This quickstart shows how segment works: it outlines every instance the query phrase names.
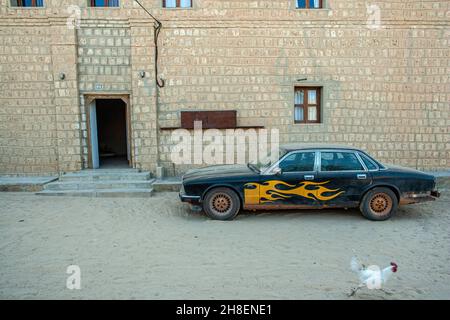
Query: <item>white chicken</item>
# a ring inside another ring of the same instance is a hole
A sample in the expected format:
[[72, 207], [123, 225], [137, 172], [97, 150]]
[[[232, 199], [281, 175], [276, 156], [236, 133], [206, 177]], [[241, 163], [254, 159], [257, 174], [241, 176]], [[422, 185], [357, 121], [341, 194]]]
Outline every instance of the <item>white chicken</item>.
[[360, 283], [358, 287], [352, 290], [349, 296], [353, 296], [360, 289], [366, 286], [370, 289], [377, 289], [382, 291], [388, 293], [382, 289], [382, 286], [386, 284], [386, 283], [393, 273], [397, 272], [398, 266], [395, 262], [391, 262], [389, 266], [381, 270], [375, 266], [367, 267], [359, 262], [356, 257], [353, 257], [350, 265], [352, 271], [358, 274], [359, 279]]

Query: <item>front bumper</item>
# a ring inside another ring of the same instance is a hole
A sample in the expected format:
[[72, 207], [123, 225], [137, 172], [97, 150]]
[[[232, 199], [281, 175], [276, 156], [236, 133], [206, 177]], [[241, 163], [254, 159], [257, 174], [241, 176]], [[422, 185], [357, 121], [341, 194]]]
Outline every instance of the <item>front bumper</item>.
[[201, 197], [199, 196], [186, 195], [183, 184], [179, 193], [180, 200], [183, 202], [189, 203], [193, 205], [199, 205], [201, 201]]
[[201, 197], [199, 196], [191, 196], [183, 194], [180, 193], [179, 196], [181, 201], [184, 202], [197, 205], [201, 203], [200, 202]]

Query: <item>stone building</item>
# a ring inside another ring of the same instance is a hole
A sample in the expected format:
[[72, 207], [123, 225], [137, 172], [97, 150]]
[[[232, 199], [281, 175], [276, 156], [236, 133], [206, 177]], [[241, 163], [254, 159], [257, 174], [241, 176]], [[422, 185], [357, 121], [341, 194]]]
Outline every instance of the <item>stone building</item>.
[[162, 24], [155, 49], [155, 21], [133, 0], [0, 0], [0, 174], [39, 175], [79, 170], [93, 166], [97, 158], [94, 143], [102, 156], [119, 155], [132, 167], [155, 171], [157, 167], [164, 167], [169, 175], [181, 173], [186, 167], [173, 165], [170, 158], [172, 129], [180, 127], [180, 111], [237, 110], [237, 127], [279, 128], [281, 142], [324, 142], [354, 145], [366, 150], [379, 160], [426, 170], [450, 168], [449, 1], [383, 0], [141, 0], [142, 5]]

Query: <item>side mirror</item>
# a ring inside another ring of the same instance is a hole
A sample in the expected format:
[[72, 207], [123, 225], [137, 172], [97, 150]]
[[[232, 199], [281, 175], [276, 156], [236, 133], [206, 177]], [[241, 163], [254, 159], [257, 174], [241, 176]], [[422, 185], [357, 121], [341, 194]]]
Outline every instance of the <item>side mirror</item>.
[[282, 169], [279, 167], [275, 168], [274, 167], [273, 174], [276, 175], [281, 175], [282, 173]]

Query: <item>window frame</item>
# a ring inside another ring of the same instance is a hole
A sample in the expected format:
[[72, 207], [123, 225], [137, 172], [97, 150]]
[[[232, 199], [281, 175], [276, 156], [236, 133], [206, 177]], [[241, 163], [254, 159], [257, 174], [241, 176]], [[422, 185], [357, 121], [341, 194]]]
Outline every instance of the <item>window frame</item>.
[[[377, 171], [379, 170], [379, 166], [370, 158], [368, 157], [364, 154], [360, 152], [357, 152], [357, 155], [360, 160], [361, 164], [362, 162], [364, 166], [367, 171]], [[367, 158], [368, 162], [375, 166], [375, 169], [369, 169], [364, 160], [363, 157]]]
[[277, 167], [280, 167], [280, 164], [284, 161], [290, 156], [299, 154], [300, 153], [310, 153], [314, 154], [314, 157], [313, 170], [301, 171], [284, 171], [283, 169], [282, 173], [290, 174], [291, 173], [301, 173], [299, 172], [309, 173], [316, 172], [317, 165], [316, 167], [317, 161], [317, 151], [313, 150], [295, 150], [297, 151], [293, 151], [287, 154], [277, 163]]
[[[322, 123], [321, 107], [323, 87], [319, 86], [294, 86], [294, 124], [318, 124]], [[308, 104], [308, 90], [312, 90], [312, 89], [316, 90], [316, 104]], [[308, 107], [317, 107], [317, 120], [309, 120], [308, 113]], [[295, 120], [295, 110], [298, 106], [303, 109], [303, 120]], [[298, 91], [303, 91], [303, 104], [295, 104], [295, 95]]]
[[[344, 173], [363, 172], [367, 172], [369, 171], [366, 167], [362, 160], [358, 155], [357, 151], [341, 149], [321, 149], [320, 151], [319, 149], [319, 154], [317, 159], [318, 163], [318, 172], [328, 173], [339, 172]], [[352, 153], [358, 161], [360, 164], [362, 168], [362, 170], [338, 170], [326, 171], [322, 171], [321, 163], [322, 157], [322, 153], [331, 153], [329, 152], [338, 153]]]
[[284, 155], [264, 172], [261, 172], [261, 175], [270, 175], [274, 174], [274, 169], [279, 168], [279, 164], [291, 155], [299, 153], [314, 153], [315, 155], [315, 159], [314, 164], [313, 171], [294, 171], [286, 172], [286, 174], [296, 173], [301, 172], [310, 173], [314, 173], [318, 171], [318, 159], [319, 151], [314, 149], [302, 149], [298, 150], [295, 150], [288, 152]]
[[95, 0], [88, 0], [88, 7], [93, 8], [120, 8], [121, 2], [122, 1], [118, 0], [118, 5], [116, 6], [109, 6], [108, 2], [110, 1], [106, 0], [103, 0], [105, 5], [103, 6], [96, 6], [95, 4]]
[[376, 165], [377, 169], [368, 169], [368, 171], [379, 171], [388, 169], [383, 165], [383, 164], [379, 162], [371, 156], [365, 152], [360, 150], [357, 152], [360, 157], [361, 157], [361, 161], [365, 164], [363, 158], [362, 160], [362, 156], [365, 156], [368, 160], [369, 158], [370, 162]]
[[[42, 0], [42, 6], [40, 6], [34, 5], [29, 6], [13, 5], [12, 1], [10, 0], [9, 2], [9, 6], [10, 8], [19, 9], [34, 9], [45, 8], [45, 0]], [[35, 5], [37, 0], [31, 0], [33, 5], [34, 2], [35, 3]], [[22, 3], [23, 0], [17, 0], [18, 4], [20, 2]]]
[[168, 0], [162, 0], [162, 8], [165, 9], [192, 9], [194, 6], [194, 0], [191, 0], [190, 6], [188, 7], [181, 7], [181, 0], [176, 0], [176, 6], [174, 7], [167, 7], [166, 5], [166, 1]]
[[323, 0], [319, 0], [319, 7], [317, 8], [311, 8], [310, 5], [310, 0], [305, 0], [305, 7], [298, 7], [298, 0], [294, 0], [295, 2], [295, 9], [300, 10], [312, 10], [325, 9], [324, 4], [325, 1]]

